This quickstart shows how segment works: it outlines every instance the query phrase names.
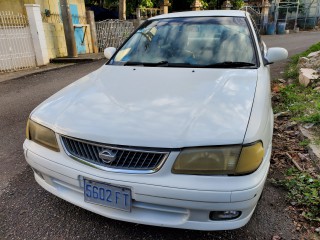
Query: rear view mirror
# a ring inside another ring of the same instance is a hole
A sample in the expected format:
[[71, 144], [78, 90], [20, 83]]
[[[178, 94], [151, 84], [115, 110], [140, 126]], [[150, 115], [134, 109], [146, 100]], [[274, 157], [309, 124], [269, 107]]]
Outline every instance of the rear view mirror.
[[109, 47], [104, 50], [104, 55], [108, 60], [111, 59], [111, 58], [116, 51], [116, 48], [112, 47]]
[[266, 54], [266, 60], [268, 61], [268, 65], [269, 64], [283, 60], [287, 59], [288, 55], [288, 51], [286, 49], [278, 47], [272, 47], [274, 48], [269, 48]]

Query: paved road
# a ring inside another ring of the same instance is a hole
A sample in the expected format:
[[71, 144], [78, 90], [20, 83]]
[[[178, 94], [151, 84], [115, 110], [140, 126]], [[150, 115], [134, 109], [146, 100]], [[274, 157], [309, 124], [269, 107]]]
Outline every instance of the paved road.
[[[139, 225], [111, 220], [89, 212], [72, 205], [48, 193], [37, 185], [33, 178], [32, 172], [25, 162], [22, 152], [22, 145], [24, 138], [26, 119], [34, 107], [58, 90], [102, 65], [103, 61], [73, 66], [58, 70], [0, 83], [0, 127], [1, 131], [0, 144], [0, 239], [105, 239], [216, 239], [270, 239], [274, 235], [279, 235], [286, 239], [292, 239], [295, 235], [291, 231], [293, 227], [290, 218], [286, 215], [284, 197], [284, 193], [267, 182], [264, 194], [250, 222], [243, 228], [235, 231], [207, 232], [180, 230]], [[282, 46], [288, 48], [290, 55], [305, 50], [310, 45], [320, 40], [320, 32], [278, 36], [268, 36], [264, 37], [268, 46]], [[274, 68], [275, 76], [279, 74], [280, 68]]]
[[[296, 34], [282, 35], [269, 35], [263, 36], [263, 39], [268, 47], [283, 47], [287, 49], [289, 54], [289, 56], [299, 53], [306, 50], [310, 46], [320, 41], [320, 33], [318, 32], [301, 32]], [[287, 62], [288, 61], [283, 61], [280, 63], [278, 63], [271, 66], [271, 74], [272, 78], [279, 76], [279, 72], [282, 71], [285, 66]]]

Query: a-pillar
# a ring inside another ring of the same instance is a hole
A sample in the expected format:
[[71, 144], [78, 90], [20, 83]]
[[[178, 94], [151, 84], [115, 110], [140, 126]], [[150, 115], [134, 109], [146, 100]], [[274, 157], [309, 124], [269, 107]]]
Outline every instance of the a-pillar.
[[160, 6], [160, 13], [162, 14], [166, 14], [168, 13], [168, 9], [171, 5], [172, 4], [168, 1], [170, 0], [163, 0]]
[[40, 9], [40, 5], [36, 4], [25, 4], [27, 14], [31, 33], [33, 44], [35, 51], [37, 66], [40, 66], [45, 65], [49, 63], [48, 51], [46, 41], [42, 20]]
[[191, 6], [190, 6], [193, 12], [194, 11], [200, 11], [202, 7], [202, 5], [200, 1], [201, 0], [195, 0]]

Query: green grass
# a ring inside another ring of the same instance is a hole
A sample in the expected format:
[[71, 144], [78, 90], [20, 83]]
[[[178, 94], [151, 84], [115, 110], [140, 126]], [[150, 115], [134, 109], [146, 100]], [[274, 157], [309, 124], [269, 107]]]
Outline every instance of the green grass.
[[285, 77], [294, 79], [298, 77], [298, 71], [297, 64], [299, 60], [300, 57], [305, 57], [309, 55], [309, 54], [313, 52], [320, 51], [320, 42], [318, 43], [313, 45], [307, 50], [301, 53], [294, 55], [291, 59], [290, 63], [286, 69], [285, 73]]
[[[306, 147], [310, 145], [311, 144], [315, 145], [320, 146], [320, 139], [319, 137], [315, 137], [315, 138], [311, 140], [306, 138], [306, 139], [303, 140], [299, 142], [299, 146]], [[316, 131], [314, 137], [317, 133], [318, 134]]]
[[293, 120], [300, 122], [307, 123], [313, 123], [317, 124], [320, 123], [320, 94], [316, 91], [309, 87], [305, 87], [298, 84], [291, 84], [280, 90], [280, 94], [281, 98], [280, 102], [278, 106], [276, 106], [276, 111], [291, 111]]
[[303, 123], [311, 123], [320, 124], [320, 93], [312, 89], [312, 87], [305, 87], [300, 85], [298, 81], [298, 71], [297, 64], [300, 57], [306, 56], [312, 52], [320, 51], [320, 42], [313, 45], [307, 50], [299, 54], [293, 56], [290, 63], [285, 72], [285, 77], [295, 80], [295, 84], [288, 85], [280, 90], [280, 103], [274, 107], [275, 112], [286, 111], [291, 111], [293, 120]]
[[305, 139], [299, 142], [300, 147], [301, 146], [305, 147], [309, 145], [311, 141], [309, 139]]
[[300, 172], [292, 168], [287, 171], [285, 180], [273, 180], [273, 183], [281, 186], [288, 190], [288, 194], [287, 196], [288, 200], [296, 206], [300, 207], [304, 209], [302, 215], [307, 219], [314, 222], [320, 222], [320, 190], [319, 192], [320, 186], [320, 178], [315, 178], [306, 173]]

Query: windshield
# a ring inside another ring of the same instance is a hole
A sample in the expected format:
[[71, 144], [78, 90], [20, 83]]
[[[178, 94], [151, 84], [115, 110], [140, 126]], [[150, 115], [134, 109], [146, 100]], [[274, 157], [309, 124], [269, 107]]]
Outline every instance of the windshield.
[[122, 47], [110, 61], [109, 64], [126, 65], [156, 66], [199, 67], [252, 67], [256, 66], [256, 57], [250, 31], [244, 17], [190, 17], [188, 18], [179, 18], [163, 19], [148, 21], [139, 28], [136, 32]]

